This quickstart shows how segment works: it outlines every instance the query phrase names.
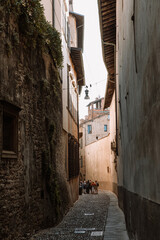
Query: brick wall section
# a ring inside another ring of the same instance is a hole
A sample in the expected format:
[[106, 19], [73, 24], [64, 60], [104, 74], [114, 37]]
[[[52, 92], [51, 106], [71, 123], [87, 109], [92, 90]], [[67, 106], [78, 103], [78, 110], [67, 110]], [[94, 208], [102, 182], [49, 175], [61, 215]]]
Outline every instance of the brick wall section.
[[[63, 216], [70, 203], [65, 176], [65, 166], [63, 166], [63, 150], [61, 155], [61, 150], [62, 118], [61, 85], [53, 59], [49, 55], [43, 54], [39, 48], [36, 49], [28, 48], [24, 45], [20, 35], [20, 43], [16, 48], [12, 40], [13, 31], [19, 29], [12, 19], [9, 19], [8, 30], [0, 33], [0, 98], [13, 103], [21, 107], [18, 123], [18, 159], [3, 159], [0, 153], [0, 239], [6, 240], [13, 239], [27, 239], [30, 233], [45, 227], [48, 227], [56, 223]], [[2, 154], [2, 105], [0, 105], [0, 150]], [[12, 51], [8, 52], [6, 42], [9, 42]], [[62, 161], [62, 169], [58, 167]]]

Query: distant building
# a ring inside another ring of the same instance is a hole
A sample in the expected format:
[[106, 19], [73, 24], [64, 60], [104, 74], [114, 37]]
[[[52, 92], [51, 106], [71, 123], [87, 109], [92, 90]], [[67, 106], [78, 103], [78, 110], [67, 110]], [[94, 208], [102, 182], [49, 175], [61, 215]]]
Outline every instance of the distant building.
[[88, 107], [88, 114], [87, 118], [88, 120], [91, 119], [95, 118], [97, 116], [104, 115], [104, 113], [108, 113], [108, 110], [104, 111], [103, 110], [104, 98], [96, 98], [95, 100], [91, 102], [87, 105]]
[[83, 118], [80, 122], [80, 132], [79, 134], [80, 138], [79, 143], [80, 141], [80, 176], [82, 180], [97, 180], [100, 184], [100, 188], [105, 189], [112, 190], [111, 182], [112, 174], [114, 170], [110, 163], [110, 154], [115, 155], [110, 149], [111, 142], [110, 139], [110, 110], [108, 109], [103, 110], [104, 98], [97, 98], [96, 100], [89, 103], [88, 106], [88, 117], [87, 115], [84, 121]]
[[85, 145], [87, 145], [104, 137], [108, 135], [110, 131], [110, 114], [109, 109], [107, 109], [103, 111], [103, 106], [104, 98], [97, 98], [96, 100], [89, 103], [88, 106], [88, 116], [86, 116], [85, 120], [81, 120], [80, 125], [81, 126], [82, 124], [84, 129], [85, 127]]

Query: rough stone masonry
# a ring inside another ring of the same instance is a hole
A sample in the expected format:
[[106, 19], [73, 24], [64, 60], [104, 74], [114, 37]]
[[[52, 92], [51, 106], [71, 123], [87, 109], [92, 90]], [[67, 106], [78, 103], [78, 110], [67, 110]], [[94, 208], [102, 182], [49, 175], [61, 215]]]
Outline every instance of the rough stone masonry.
[[[69, 204], [68, 193], [66, 189], [66, 183], [63, 177], [63, 169], [58, 173], [56, 168], [57, 162], [62, 160], [61, 151], [62, 114], [61, 91], [61, 85], [56, 65], [54, 60], [50, 54], [45, 52], [38, 44], [36, 48], [27, 45], [27, 39], [21, 34], [18, 21], [15, 15], [6, 12], [2, 6], [0, 6], [0, 239], [6, 240], [15, 239], [25, 239], [30, 233], [42, 228], [50, 226], [58, 222], [66, 210]], [[13, 138], [13, 145], [18, 150], [6, 152], [4, 148], [4, 140]], [[4, 127], [7, 123], [3, 120], [8, 119], [8, 124], [16, 123], [11, 128], [10, 133], [7, 137], [7, 131], [4, 131]], [[16, 120], [19, 120], [17, 125]]]

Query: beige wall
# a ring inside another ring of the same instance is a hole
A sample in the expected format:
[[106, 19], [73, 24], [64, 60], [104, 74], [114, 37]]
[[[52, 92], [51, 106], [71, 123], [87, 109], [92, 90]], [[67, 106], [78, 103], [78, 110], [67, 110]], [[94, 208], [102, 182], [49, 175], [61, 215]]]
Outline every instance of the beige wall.
[[70, 30], [71, 38], [71, 47], [77, 47], [77, 32], [76, 25], [76, 21], [75, 16], [74, 18], [71, 14], [69, 17]]
[[62, 5], [62, 1], [60, 0], [54, 0], [55, 5], [54, 6], [54, 27], [60, 32], [61, 32], [62, 20], [61, 21], [62, 17], [62, 11], [61, 13]]
[[[95, 126], [94, 133], [98, 135], [98, 131], [103, 130], [103, 129], [107, 119], [107, 123], [110, 134], [109, 133], [107, 137], [104, 137], [101, 139], [95, 141], [87, 145], [84, 143], [87, 143], [89, 134], [87, 132], [87, 126], [90, 122], [84, 123], [86, 124], [81, 125], [81, 130], [83, 133], [83, 141], [82, 150], [80, 145], [80, 156], [83, 156], [85, 166], [86, 176], [86, 180], [94, 180], [92, 181], [98, 180], [100, 184], [100, 188], [110, 190], [116, 193], [117, 193], [117, 166], [118, 158], [116, 158], [115, 153], [111, 148], [111, 142], [116, 141], [116, 129], [115, 106], [115, 93], [114, 93], [110, 107], [110, 120], [108, 120], [108, 115], [102, 116], [101, 117], [94, 120], [98, 123], [99, 127]], [[91, 123], [93, 124], [92, 120]]]
[[54, 16], [54, 26], [60, 33], [62, 28], [61, 25], [62, 27], [62, 5], [64, 5], [65, 3], [64, 10], [67, 10], [68, 9], [68, 5], [67, 5], [66, 1], [62, 0], [54, 0], [54, 13], [52, 13], [52, 8], [53, 10], [52, 4], [52, 0], [41, 0], [42, 5], [44, 6], [44, 10], [45, 16], [48, 22], [53, 23], [53, 14]]
[[[69, 92], [71, 95], [72, 103], [76, 111], [78, 111], [78, 91], [77, 80], [77, 76], [74, 65], [70, 56], [69, 57], [69, 64], [71, 68], [70, 67], [69, 78]], [[73, 119], [72, 115], [68, 110], [68, 130], [78, 141], [78, 128], [77, 123], [78, 125], [78, 118], [76, 124], [75, 119]], [[69, 16], [69, 20], [71, 36], [72, 36], [72, 32], [76, 32], [76, 25], [75, 18], [70, 15]], [[73, 35], [74, 39], [75, 38], [77, 37]], [[73, 46], [76, 47], [77, 47], [77, 45]]]
[[41, 0], [41, 2], [44, 7], [44, 11], [46, 19], [46, 20], [52, 24], [52, 1], [46, 0]]
[[112, 154], [113, 154], [110, 147], [110, 134], [109, 136], [102, 139], [85, 147], [85, 152], [86, 172], [86, 180], [93, 180], [93, 181], [97, 180], [100, 184], [99, 188], [103, 189], [112, 190], [114, 189], [113, 183], [115, 183], [116, 185], [115, 178], [113, 182], [113, 177], [115, 174], [115, 169], [113, 161], [112, 163], [113, 158]]
[[[110, 149], [111, 149], [111, 142], [115, 141], [116, 143], [116, 122], [115, 105], [115, 91], [112, 98], [112, 101], [110, 107], [110, 147], [109, 145]], [[110, 153], [111, 172], [111, 176], [113, 184], [116, 187], [112, 190], [117, 193], [117, 189], [115, 189], [117, 186], [117, 165], [119, 161], [119, 159], [115, 154], [115, 152], [111, 150], [111, 152]]]

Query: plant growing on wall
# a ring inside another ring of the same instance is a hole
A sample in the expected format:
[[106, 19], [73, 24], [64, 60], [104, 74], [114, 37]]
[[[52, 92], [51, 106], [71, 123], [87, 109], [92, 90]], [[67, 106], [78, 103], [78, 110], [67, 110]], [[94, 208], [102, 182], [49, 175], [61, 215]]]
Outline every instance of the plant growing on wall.
[[40, 46], [43, 51], [50, 53], [54, 60], [57, 66], [58, 67], [62, 67], [63, 59], [63, 57], [61, 47], [61, 42], [60, 33], [47, 22], [44, 15], [44, 11], [43, 7], [40, 2], [40, 0], [31, 0], [33, 1], [25, 0], [1, 0], [1, 5], [4, 7], [6, 15], [7, 18], [12, 17], [11, 16], [15, 18], [18, 23], [19, 29], [19, 31], [22, 37], [26, 40], [25, 43], [27, 45], [35, 48], [37, 45]]

